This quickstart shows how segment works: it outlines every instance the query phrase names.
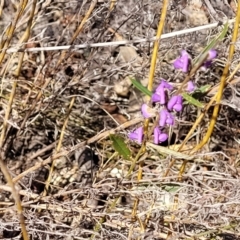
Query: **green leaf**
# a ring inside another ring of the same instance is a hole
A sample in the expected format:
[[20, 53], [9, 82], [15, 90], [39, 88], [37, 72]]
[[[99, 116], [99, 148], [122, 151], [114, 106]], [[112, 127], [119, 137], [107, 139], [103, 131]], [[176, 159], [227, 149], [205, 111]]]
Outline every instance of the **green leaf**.
[[204, 49], [201, 53], [193, 62], [194, 65], [198, 62], [202, 55], [203, 55], [216, 46], [218, 42], [222, 40], [225, 36], [228, 30], [229, 23], [225, 23], [223, 28], [219, 35], [217, 36], [212, 40], [210, 42]]
[[186, 93], [182, 93], [183, 98], [190, 104], [194, 105], [198, 107], [202, 108], [205, 106], [203, 104], [196, 99], [194, 98], [190, 95]]
[[138, 81], [135, 79], [130, 78], [130, 80], [131, 80], [133, 85], [139, 90], [146, 95], [151, 97], [152, 96], [152, 92], [150, 91], [145, 87]]
[[174, 193], [178, 191], [181, 187], [179, 185], [173, 184], [167, 184], [169, 185], [164, 185], [164, 190], [170, 193]]
[[204, 93], [208, 91], [211, 87], [211, 85], [205, 85], [203, 86], [199, 87], [201, 88], [196, 89], [202, 93]]
[[113, 147], [116, 152], [118, 152], [119, 155], [124, 157], [124, 158], [129, 160], [131, 155], [131, 152], [124, 141], [124, 138], [121, 137], [117, 135], [112, 134], [111, 133], [110, 138], [112, 142]]

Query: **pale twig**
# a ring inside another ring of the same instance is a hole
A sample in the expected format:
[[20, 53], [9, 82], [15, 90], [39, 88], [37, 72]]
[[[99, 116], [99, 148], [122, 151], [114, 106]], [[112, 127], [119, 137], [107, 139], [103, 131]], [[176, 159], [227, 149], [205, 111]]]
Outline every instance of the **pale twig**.
[[[186, 34], [216, 27], [220, 24], [217, 22], [218, 23], [214, 23], [196, 27], [194, 28], [186, 29], [170, 33], [164, 34], [162, 34], [160, 38], [155, 37], [149, 38], [144, 38], [130, 41], [126, 40], [120, 41], [107, 42], [97, 43], [92, 43], [86, 44], [88, 43], [77, 45], [57, 46], [48, 47], [44, 47], [26, 48], [27, 49], [22, 48], [22, 44], [20, 47], [9, 48], [6, 53], [10, 53], [22, 51], [32, 52], [47, 51], [71, 50], [74, 50], [87, 48], [104, 47], [114, 46], [125, 45], [134, 43], [138, 43], [151, 42], [161, 39], [165, 39], [180, 36]], [[226, 22], [230, 24], [235, 22], [235, 18], [231, 20], [227, 21]]]

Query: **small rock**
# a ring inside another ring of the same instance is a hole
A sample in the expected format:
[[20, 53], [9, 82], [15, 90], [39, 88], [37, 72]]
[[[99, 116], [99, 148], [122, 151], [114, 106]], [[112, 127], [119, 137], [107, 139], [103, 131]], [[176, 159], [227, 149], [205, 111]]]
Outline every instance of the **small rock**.
[[119, 82], [115, 83], [114, 88], [115, 93], [120, 96], [125, 97], [127, 97], [129, 93], [131, 85], [132, 85], [132, 83], [129, 77], [126, 77], [126, 78], [122, 80]]
[[182, 13], [187, 16], [186, 17], [190, 25], [195, 26], [193, 27], [198, 26], [205, 25], [209, 23], [209, 21], [205, 12], [202, 8], [202, 1], [200, 0], [195, 0], [197, 1], [193, 1], [182, 10]]

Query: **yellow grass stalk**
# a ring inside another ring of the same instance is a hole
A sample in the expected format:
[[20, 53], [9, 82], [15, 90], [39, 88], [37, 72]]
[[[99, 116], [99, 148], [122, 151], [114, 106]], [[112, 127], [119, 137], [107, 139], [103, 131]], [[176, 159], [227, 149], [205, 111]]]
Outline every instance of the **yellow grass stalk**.
[[[22, 236], [24, 240], [28, 240], [29, 239], [25, 223], [21, 201], [19, 194], [16, 189], [15, 185], [7, 168], [7, 167], [4, 162], [4, 154], [2, 154], [0, 158], [0, 167], [3, 174], [8, 183], [12, 190], [12, 194], [16, 204], [19, 219], [21, 227], [22, 235]], [[9, 100], [4, 120], [2, 131], [0, 138], [0, 150], [1, 148], [2, 150], [4, 141], [6, 130], [7, 132], [8, 120], [11, 112], [13, 100], [15, 95], [15, 93], [17, 86], [17, 79], [19, 76], [25, 52], [21, 52], [23, 53], [19, 53], [19, 62], [16, 70], [14, 75], [16, 80], [13, 81], [12, 89]], [[16, 25], [24, 10], [26, 6], [28, 1], [22, 1], [19, 5], [18, 11], [16, 15], [16, 17], [14, 21], [14, 24], [10, 25], [10, 26], [7, 31], [7, 39], [5, 43], [4, 44], [5, 49], [3, 51], [0, 55], [0, 64], [4, 58], [6, 51], [6, 50], [9, 45], [13, 35]], [[23, 42], [27, 42], [29, 38], [33, 19], [36, 6], [37, 0], [34, 0], [32, 6], [31, 14], [30, 15], [27, 28], [24, 34], [24, 38], [22, 38]]]
[[231, 60], [232, 61], [235, 48], [235, 44], [237, 40], [239, 24], [240, 20], [240, 1], [238, 1], [238, 5], [236, 19], [234, 26], [234, 30], [233, 32], [231, 45], [230, 45], [228, 58], [220, 80], [220, 84], [216, 97], [216, 104], [214, 108], [212, 117], [211, 118], [207, 133], [206, 134], [200, 143], [193, 149], [192, 153], [193, 153], [199, 150], [207, 143], [211, 136], [215, 126], [217, 119], [219, 111], [221, 98], [222, 98], [223, 91], [226, 83], [227, 76], [229, 72], [229, 68], [231, 64]]

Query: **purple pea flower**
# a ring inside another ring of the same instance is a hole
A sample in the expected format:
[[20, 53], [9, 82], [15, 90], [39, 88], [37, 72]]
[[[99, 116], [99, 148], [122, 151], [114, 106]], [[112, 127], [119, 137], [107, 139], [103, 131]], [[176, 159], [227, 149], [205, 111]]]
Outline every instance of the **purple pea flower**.
[[165, 104], [166, 102], [166, 97], [165, 93], [164, 88], [159, 86], [157, 89], [159, 91], [154, 91], [156, 92], [152, 94], [152, 99], [151, 97], [152, 102], [159, 102], [161, 104]]
[[142, 143], [143, 139], [143, 127], [141, 127], [137, 128], [137, 129], [133, 131], [128, 134], [129, 139], [132, 140], [136, 141], [140, 144]]
[[159, 102], [161, 104], [165, 104], [166, 102], [166, 98], [165, 89], [172, 90], [173, 88], [174, 87], [167, 82], [168, 81], [162, 80], [158, 87], [157, 87], [155, 91], [152, 95], [152, 102]]
[[156, 92], [158, 92], [158, 88], [164, 88], [170, 90], [174, 89], [173, 88], [173, 86], [166, 81], [164, 80], [162, 80], [160, 84], [156, 90]]
[[186, 72], [184, 73], [188, 72], [189, 63], [190, 61], [189, 54], [184, 50], [182, 50], [181, 55], [181, 57], [177, 58], [173, 63], [174, 68], [176, 69], [180, 69], [184, 72]]
[[186, 91], [190, 93], [193, 92], [196, 88], [196, 87], [193, 82], [194, 81], [190, 81], [187, 83], [187, 87]]
[[165, 97], [166, 96], [162, 95], [156, 93], [153, 93], [151, 99], [153, 103], [160, 102], [158, 103], [164, 104], [165, 102]]
[[160, 127], [164, 127], [165, 125], [169, 125], [173, 126], [174, 124], [174, 116], [165, 109], [162, 109], [160, 113], [160, 117], [159, 124]]
[[166, 133], [162, 133], [160, 129], [158, 128], [160, 127], [155, 127], [154, 130], [154, 144], [158, 144], [167, 140], [168, 139], [168, 135]]
[[217, 51], [215, 49], [211, 49], [210, 51], [209, 49], [208, 57], [206, 61], [205, 61], [203, 65], [203, 69], [205, 70], [211, 66], [212, 62], [212, 60], [216, 58], [217, 56]]
[[216, 58], [217, 56], [217, 51], [215, 49], [211, 49], [210, 51], [209, 49], [209, 53], [208, 60], [212, 60]]
[[144, 104], [142, 104], [141, 110], [142, 114], [144, 117], [145, 118], [150, 118], [154, 116], [155, 114], [153, 113], [155, 113], [153, 109], [149, 107], [145, 102]]
[[182, 96], [178, 95], [176, 95], [172, 97], [169, 101], [167, 105], [168, 110], [172, 111], [173, 110], [178, 111], [176, 112], [180, 112], [182, 110], [183, 106], [183, 101]]

